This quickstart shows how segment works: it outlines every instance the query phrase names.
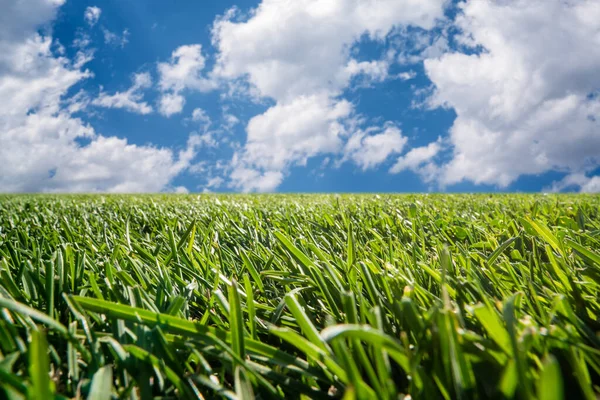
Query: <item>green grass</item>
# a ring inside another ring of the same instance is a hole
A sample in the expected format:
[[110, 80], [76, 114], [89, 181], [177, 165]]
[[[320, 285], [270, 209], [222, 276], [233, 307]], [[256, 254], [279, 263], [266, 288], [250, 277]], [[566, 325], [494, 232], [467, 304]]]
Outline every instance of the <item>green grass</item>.
[[518, 398], [523, 399], [598, 399], [600, 390], [600, 196], [485, 195], [359, 196], [284, 195], [278, 196], [188, 196], [0, 196], [0, 399], [87, 398], [91, 399], [210, 398], [287, 398], [402, 399], [408, 394], [414, 399]]

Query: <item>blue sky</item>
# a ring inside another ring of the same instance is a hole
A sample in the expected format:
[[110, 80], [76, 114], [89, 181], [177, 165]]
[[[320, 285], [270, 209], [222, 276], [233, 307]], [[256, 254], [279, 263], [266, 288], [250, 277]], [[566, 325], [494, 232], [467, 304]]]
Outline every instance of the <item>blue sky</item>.
[[299, 192], [477, 192], [600, 191], [600, 98], [600, 5], [592, 0], [566, 2], [558, 0], [374, 0], [371, 4], [356, 0], [168, 1], [133, 1], [14, 0], [0, 19], [0, 100], [7, 105], [0, 114], [0, 192], [217, 192], [260, 191]]

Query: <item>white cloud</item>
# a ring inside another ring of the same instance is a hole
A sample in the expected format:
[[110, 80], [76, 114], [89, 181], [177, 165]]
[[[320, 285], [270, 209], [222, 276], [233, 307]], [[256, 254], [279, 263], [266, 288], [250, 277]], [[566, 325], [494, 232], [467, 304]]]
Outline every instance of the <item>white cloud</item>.
[[400, 73], [397, 76], [399, 79], [405, 81], [414, 79], [416, 76], [417, 75], [416, 72], [411, 70], [412, 71], [408, 71]]
[[206, 113], [206, 111], [201, 108], [195, 108], [192, 113], [192, 121], [196, 122], [200, 122], [201, 124], [207, 128], [211, 124], [211, 120], [210, 116]]
[[553, 182], [550, 188], [544, 189], [547, 191], [556, 192], [560, 192], [566, 189], [577, 189], [581, 192], [588, 193], [600, 193], [600, 176], [595, 176], [589, 177], [582, 173], [574, 173], [566, 176], [561, 180], [557, 182]]
[[214, 132], [209, 131], [198, 135], [199, 139], [199, 144], [203, 147], [216, 147], [219, 145], [218, 144], [214, 137]]
[[212, 120], [207, 112], [201, 108], [195, 108], [192, 113], [191, 117], [185, 119], [185, 123], [191, 122], [198, 127], [198, 131], [202, 132], [200, 135], [201, 140], [204, 147], [216, 148], [230, 142], [229, 138], [225, 137], [224, 135], [229, 132], [233, 125], [231, 120], [227, 116], [235, 118], [233, 115], [225, 114], [223, 118], [223, 122], [214, 125]]
[[51, 115], [56, 114], [60, 111], [60, 98], [65, 89], [90, 76], [89, 72], [71, 69], [68, 60], [62, 57], [53, 57], [50, 50], [52, 42], [51, 38], [43, 38], [37, 34], [33, 34], [23, 42], [9, 44], [0, 39], [0, 45], [5, 51], [0, 54], [0, 98], [3, 105], [0, 109], [1, 126], [0, 133], [8, 131], [22, 113], [26, 114], [28, 110], [39, 110]]
[[433, 142], [425, 146], [417, 147], [412, 149], [403, 156], [398, 158], [397, 162], [390, 168], [389, 172], [393, 174], [399, 173], [405, 170], [410, 170], [420, 175], [425, 182], [430, 182], [437, 178], [439, 173], [439, 168], [433, 160], [442, 149], [441, 141], [439, 139], [437, 142]]
[[408, 139], [403, 136], [400, 129], [393, 125], [389, 125], [380, 133], [371, 134], [380, 130], [376, 128], [365, 131], [367, 132], [360, 131], [352, 135], [347, 142], [344, 150], [346, 157], [351, 159], [360, 167], [364, 170], [370, 169], [375, 167], [387, 160], [389, 156], [395, 153], [400, 153], [403, 149]]
[[101, 15], [101, 10], [99, 7], [95, 6], [88, 6], [85, 11], [84, 14], [84, 18], [88, 25], [93, 26], [97, 23]]
[[226, 112], [223, 113], [223, 118], [225, 122], [225, 126], [227, 130], [230, 130], [240, 123], [240, 120], [234, 115], [230, 113]]
[[115, 47], [119, 47], [123, 48], [129, 41], [129, 36], [130, 34], [128, 29], [124, 29], [121, 35], [113, 32], [103, 27], [102, 30], [105, 44], [107, 44]]
[[[3, 105], [0, 109], [0, 191], [9, 192], [38, 191], [103, 191], [112, 192], [157, 191], [165, 188], [174, 177], [189, 166], [198, 149], [198, 138], [191, 137], [187, 147], [175, 154], [169, 149], [130, 144], [124, 139], [103, 136], [95, 132], [93, 128], [71, 114], [85, 107], [85, 94], [80, 92], [69, 98], [68, 93], [74, 85], [91, 76], [89, 72], [80, 70], [69, 59], [51, 52], [52, 38], [38, 34], [38, 29], [52, 20], [61, 1], [33, 0], [28, 2], [11, 3], [0, 16], [0, 101]], [[80, 138], [89, 143], [80, 145]]]
[[217, 177], [213, 177], [208, 180], [205, 186], [207, 188], [217, 188], [221, 187], [224, 183], [225, 182], [223, 178], [216, 176]]
[[132, 86], [125, 92], [117, 92], [113, 95], [109, 95], [101, 91], [100, 96], [92, 101], [93, 105], [106, 108], [118, 108], [125, 109], [132, 112], [145, 115], [153, 112], [153, 108], [146, 102], [142, 101], [143, 97], [143, 93], [141, 91], [150, 87], [151, 87], [152, 83], [151, 77], [149, 73], [134, 74]]
[[437, 155], [441, 148], [439, 142], [433, 142], [425, 146], [419, 147], [411, 149], [408, 153], [398, 159], [394, 166], [390, 169], [390, 173], [398, 173], [407, 169], [415, 170], [424, 163], [428, 162]]
[[[42, 27], [54, 18], [57, 8], [63, 4], [65, 0], [32, 0], [30, 1], [2, 1], [0, 17], [0, 50], [10, 47], [13, 43], [27, 39], [35, 29]], [[0, 57], [4, 53], [0, 51]]]
[[166, 187], [172, 179], [189, 166], [191, 160], [197, 151], [192, 139], [185, 150], [180, 151], [176, 159], [171, 150], [145, 146], [140, 146], [128, 144], [126, 139], [121, 139], [114, 137], [95, 136], [91, 143], [84, 147], [73, 147], [67, 152], [63, 151], [64, 158], [63, 162], [54, 167], [54, 176], [46, 182], [37, 182], [43, 191], [65, 191], [92, 192], [96, 191], [115, 192], [157, 192]]
[[159, 112], [163, 115], [167, 117], [181, 112], [185, 103], [185, 98], [179, 94], [167, 93], [162, 95], [159, 101]]
[[171, 58], [169, 62], [160, 62], [157, 67], [159, 75], [159, 87], [163, 93], [163, 98], [160, 100], [161, 104], [161, 110], [165, 110], [164, 115], [169, 116], [182, 111], [185, 100], [181, 93], [185, 89], [203, 92], [207, 92], [216, 88], [215, 82], [202, 76], [201, 73], [205, 66], [205, 59], [202, 53], [202, 47], [198, 44], [181, 46], [172, 52]]
[[301, 96], [288, 103], [280, 103], [270, 108], [263, 114], [253, 117], [247, 125], [247, 140], [244, 150], [244, 164], [265, 170], [273, 170], [280, 171], [285, 169], [287, 165], [304, 165], [307, 159], [322, 152], [337, 152], [342, 146], [341, 136], [345, 134], [345, 128], [339, 121], [349, 116], [352, 110], [352, 105], [346, 101], [332, 101], [326, 96]]
[[291, 165], [304, 164], [309, 157], [342, 150], [345, 140], [351, 133], [348, 128], [353, 124], [352, 105], [338, 97], [357, 75], [368, 83], [382, 81], [388, 77], [388, 60], [357, 61], [351, 57], [350, 48], [366, 34], [373, 40], [380, 40], [396, 26], [412, 24], [427, 29], [433, 27], [437, 19], [442, 17], [445, 0], [383, 0], [375, 1], [343, 0], [331, 1], [309, 0], [263, 0], [245, 22], [235, 22], [233, 11], [215, 22], [213, 30], [213, 42], [219, 51], [213, 74], [218, 77], [238, 82], [240, 78], [246, 78], [250, 85], [251, 95], [275, 100], [276, 104], [263, 113], [251, 119], [247, 127], [247, 142], [233, 162], [232, 181], [244, 190], [273, 190]]
[[448, 35], [448, 30], [451, 26], [448, 20], [443, 24], [441, 32], [421, 30], [397, 30], [391, 40], [392, 44], [392, 53], [396, 58], [397, 62], [402, 65], [415, 64], [419, 63], [428, 58], [437, 58], [443, 55], [450, 50]]
[[189, 190], [184, 186], [178, 186], [173, 189], [173, 193], [182, 194], [188, 194], [189, 192]]
[[194, 89], [201, 91], [208, 91], [214, 88], [213, 84], [208, 80], [200, 75], [205, 66], [205, 59], [202, 53], [202, 49], [201, 45], [184, 45], [176, 49], [172, 54], [170, 62], [162, 62], [158, 64], [158, 70], [160, 77], [159, 85], [162, 90], [172, 90], [177, 92], [187, 88]]
[[93, 60], [94, 56], [94, 50], [92, 49], [82, 49], [84, 50], [79, 50], [76, 54], [75, 58], [73, 61], [73, 67], [76, 69], [80, 69], [86, 64]]
[[283, 174], [278, 171], [267, 171], [262, 173], [254, 169], [242, 168], [235, 168], [230, 176], [233, 188], [240, 189], [245, 192], [255, 191], [260, 192], [272, 192], [280, 185], [283, 180]]
[[426, 73], [436, 86], [430, 105], [450, 107], [458, 114], [448, 138], [453, 148], [453, 159], [442, 168], [441, 184], [452, 184], [465, 180], [505, 187], [524, 174], [538, 174], [551, 170], [581, 174], [597, 167], [600, 156], [600, 98], [590, 94], [600, 87], [600, 3], [595, 0], [568, 1], [558, 0], [472, 0], [462, 4], [462, 13], [457, 17], [456, 24], [464, 33], [459, 38], [465, 46], [480, 47], [484, 50], [478, 54], [451, 53], [424, 61]]
[[596, 176], [592, 177], [585, 183], [581, 186], [580, 191], [586, 193], [600, 193], [600, 176]]
[[94, 58], [95, 49], [89, 47], [91, 43], [91, 40], [89, 35], [80, 30], [76, 34], [76, 36], [71, 45], [78, 50], [73, 61], [73, 69], [80, 69]]
[[361, 63], [351, 58], [341, 74], [346, 76], [345, 82], [355, 76], [363, 76], [363, 84], [367, 85], [373, 82], [382, 82], [388, 78], [389, 64], [386, 60], [362, 61]]
[[322, 92], [336, 92], [346, 86], [349, 77], [345, 70], [349, 60], [349, 47], [365, 33], [380, 39], [396, 25], [411, 24], [431, 29], [436, 19], [443, 16], [443, 0], [383, 0], [367, 2], [355, 0], [322, 1], [316, 0], [263, 0], [247, 22], [236, 22], [226, 18], [216, 21], [213, 32], [213, 39], [219, 50], [218, 63], [216, 72], [223, 76], [233, 78], [247, 74], [251, 83], [257, 87], [262, 95], [281, 100], [288, 100], [292, 97]]

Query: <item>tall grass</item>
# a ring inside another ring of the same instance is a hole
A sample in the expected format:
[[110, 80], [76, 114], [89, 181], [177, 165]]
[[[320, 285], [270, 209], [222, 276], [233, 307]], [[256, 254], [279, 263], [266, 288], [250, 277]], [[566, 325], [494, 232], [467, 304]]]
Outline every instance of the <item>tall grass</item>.
[[283, 398], [412, 399], [520, 398], [525, 399], [596, 399], [600, 391], [600, 198], [596, 196], [468, 195], [378, 196], [189, 196], [0, 196], [0, 398], [21, 399], [78, 398], [101, 399], [200, 398]]

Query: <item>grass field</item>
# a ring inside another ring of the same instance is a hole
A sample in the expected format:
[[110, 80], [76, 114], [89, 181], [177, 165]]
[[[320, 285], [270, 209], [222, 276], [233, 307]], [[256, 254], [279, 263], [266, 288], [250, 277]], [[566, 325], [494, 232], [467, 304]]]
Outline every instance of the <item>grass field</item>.
[[466, 195], [375, 196], [291, 195], [267, 196], [188, 196], [0, 196], [0, 398], [87, 398], [91, 399], [220, 398], [469, 399], [473, 398], [570, 399], [597, 399], [600, 389], [600, 196]]

